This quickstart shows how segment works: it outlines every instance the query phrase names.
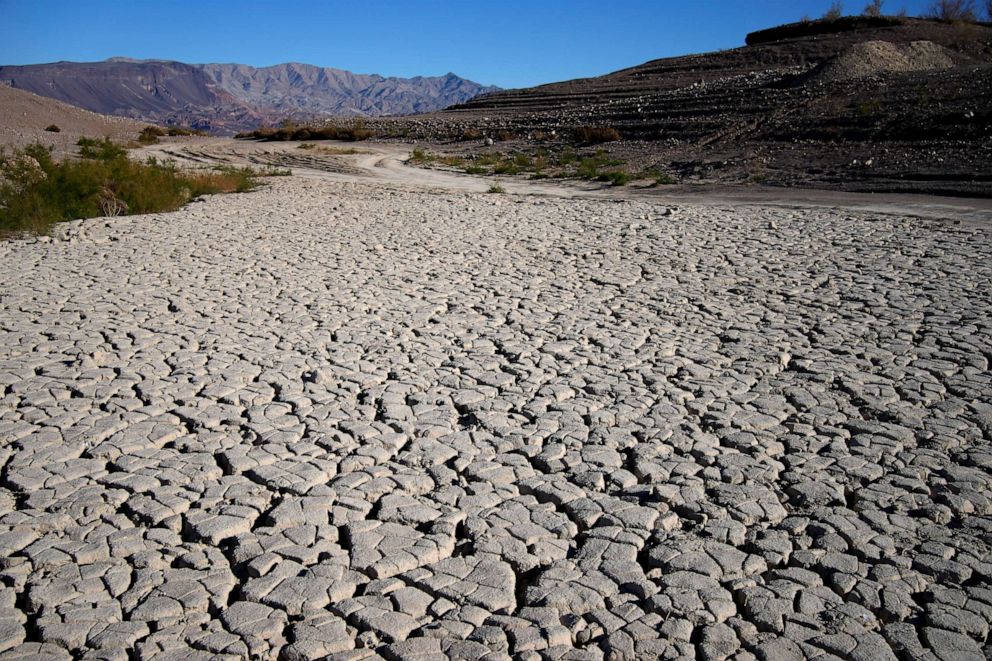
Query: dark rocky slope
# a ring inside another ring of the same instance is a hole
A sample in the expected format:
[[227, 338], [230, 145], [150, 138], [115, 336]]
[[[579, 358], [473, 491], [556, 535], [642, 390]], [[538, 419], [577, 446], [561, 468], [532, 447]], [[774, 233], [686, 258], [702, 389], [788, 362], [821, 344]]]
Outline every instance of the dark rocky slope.
[[479, 134], [496, 139], [517, 136], [516, 140], [497, 144], [490, 149], [534, 151], [571, 143], [577, 126], [615, 127], [624, 140], [597, 146], [628, 162], [631, 169], [658, 168], [685, 182], [759, 183], [867, 190], [913, 191], [988, 195], [992, 189], [992, 26], [889, 17], [879, 20], [855, 18], [790, 25], [749, 35], [748, 46], [726, 51], [657, 60], [602, 76], [489, 94], [431, 116], [416, 119], [407, 130], [417, 138], [441, 142]]

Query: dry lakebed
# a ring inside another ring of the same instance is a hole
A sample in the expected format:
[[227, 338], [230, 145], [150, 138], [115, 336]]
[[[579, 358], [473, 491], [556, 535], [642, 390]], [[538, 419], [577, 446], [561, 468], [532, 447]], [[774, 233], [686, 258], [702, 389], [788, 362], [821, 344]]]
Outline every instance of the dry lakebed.
[[[981, 659], [989, 655], [992, 614], [992, 225], [829, 205], [783, 205], [596, 195], [509, 182], [507, 195], [483, 194], [490, 181], [435, 172], [406, 175], [398, 160], [358, 154], [351, 166], [316, 168], [312, 162], [250, 194], [209, 197], [173, 214], [68, 222], [49, 238], [0, 244], [0, 659], [738, 659]], [[271, 160], [272, 153], [217, 143], [180, 153], [191, 160]]]

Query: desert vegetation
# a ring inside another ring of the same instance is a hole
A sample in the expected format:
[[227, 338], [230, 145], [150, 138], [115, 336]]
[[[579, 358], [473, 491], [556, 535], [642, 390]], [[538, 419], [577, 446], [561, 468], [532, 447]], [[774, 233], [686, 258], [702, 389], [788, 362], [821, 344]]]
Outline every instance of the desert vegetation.
[[278, 128], [264, 127], [252, 131], [239, 133], [234, 136], [238, 139], [256, 139], [266, 141], [301, 141], [324, 140], [359, 141], [367, 140], [375, 136], [374, 132], [367, 128], [361, 120], [346, 124], [337, 124], [325, 126], [300, 126], [287, 122]]
[[414, 149], [409, 160], [411, 164], [427, 167], [441, 167], [455, 169], [473, 175], [526, 175], [533, 180], [551, 178], [588, 180], [609, 183], [614, 186], [623, 186], [636, 181], [650, 181], [652, 185], [673, 184], [677, 181], [672, 175], [655, 169], [633, 172], [620, 160], [612, 156], [602, 149], [580, 156], [570, 146], [557, 151], [539, 150], [534, 154], [492, 152], [467, 156], [457, 156], [437, 154], [420, 148]]
[[580, 126], [574, 130], [574, 137], [576, 141], [581, 144], [598, 144], [610, 142], [619, 141], [621, 137], [618, 131], [612, 127]]
[[258, 171], [247, 168], [221, 167], [192, 171], [179, 170], [174, 164], [150, 158], [143, 162], [128, 158], [125, 149], [109, 140], [83, 138], [78, 142], [80, 158], [55, 161], [49, 147], [36, 144], [8, 153], [0, 152], [0, 236], [47, 232], [55, 222], [92, 217], [125, 215], [171, 211], [204, 194], [248, 191], [257, 186], [259, 176], [288, 174], [288, 171]]
[[138, 137], [138, 142], [142, 145], [149, 145], [158, 143], [160, 137], [166, 136], [166, 131], [160, 127], [154, 126], [147, 126], [141, 130]]
[[830, 21], [840, 19], [843, 15], [843, 3], [839, 0], [835, 0], [823, 15], [823, 19]]
[[50, 124], [52, 125], [47, 126], [44, 130], [48, 132], [58, 133], [62, 131], [61, 130], [60, 127], [54, 124]]

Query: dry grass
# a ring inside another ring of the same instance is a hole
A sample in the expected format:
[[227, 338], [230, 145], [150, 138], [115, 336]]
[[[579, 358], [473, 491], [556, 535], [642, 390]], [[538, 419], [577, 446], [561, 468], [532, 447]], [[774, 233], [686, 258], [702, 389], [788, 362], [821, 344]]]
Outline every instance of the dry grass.
[[598, 144], [617, 141], [621, 140], [621, 135], [615, 128], [609, 127], [582, 126], [574, 129], [574, 137], [577, 142], [581, 144]]

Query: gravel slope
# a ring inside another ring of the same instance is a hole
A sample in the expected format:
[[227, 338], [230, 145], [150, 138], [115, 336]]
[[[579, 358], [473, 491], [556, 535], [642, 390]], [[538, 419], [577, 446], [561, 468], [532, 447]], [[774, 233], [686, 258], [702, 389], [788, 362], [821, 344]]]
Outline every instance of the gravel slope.
[[987, 229], [854, 211], [687, 204], [672, 213], [661, 202], [488, 195], [342, 180], [310, 174], [276, 179], [259, 193], [211, 198], [173, 214], [70, 223], [55, 238], [0, 245], [0, 658], [198, 659], [219, 658], [631, 658], [984, 658], [992, 613], [990, 549], [992, 468], [992, 248]]
[[[76, 154], [76, 141], [81, 137], [103, 138], [108, 137], [123, 144], [136, 140], [140, 132], [147, 124], [129, 119], [98, 114], [51, 99], [0, 84], [0, 144], [9, 147], [22, 147], [37, 142], [53, 147], [58, 155]], [[53, 124], [59, 127], [60, 132], [51, 132], [44, 130]]]

